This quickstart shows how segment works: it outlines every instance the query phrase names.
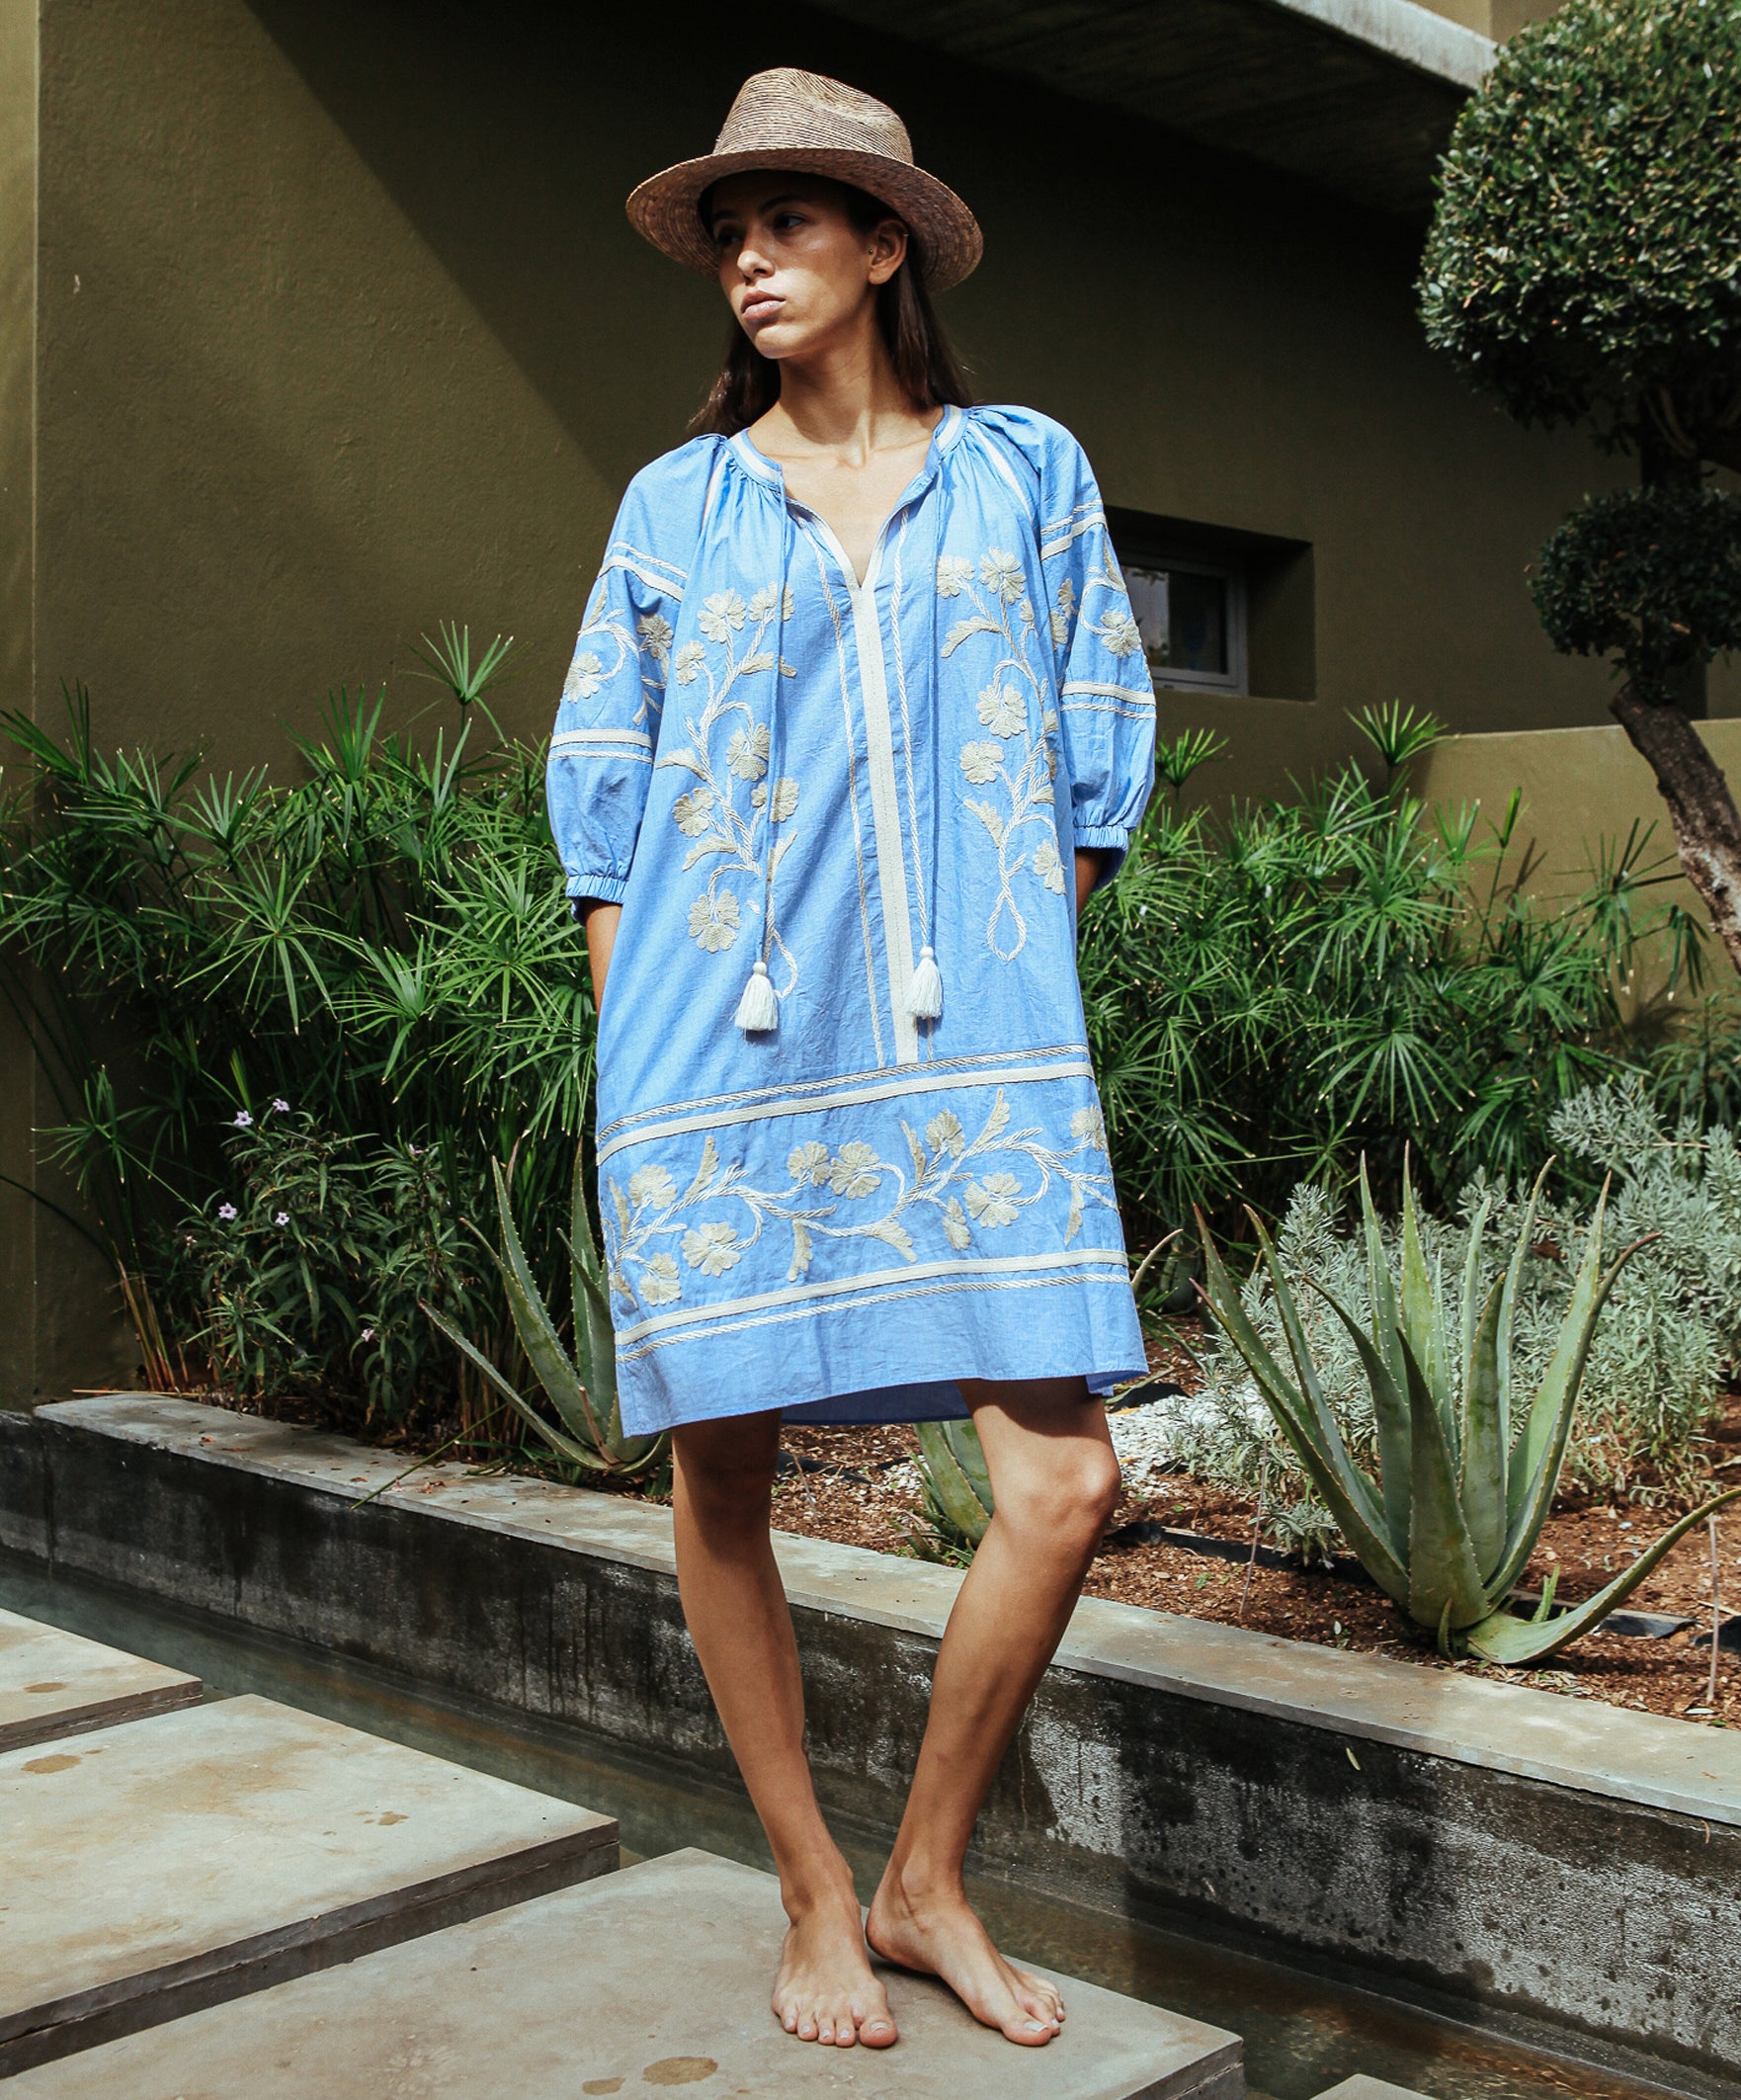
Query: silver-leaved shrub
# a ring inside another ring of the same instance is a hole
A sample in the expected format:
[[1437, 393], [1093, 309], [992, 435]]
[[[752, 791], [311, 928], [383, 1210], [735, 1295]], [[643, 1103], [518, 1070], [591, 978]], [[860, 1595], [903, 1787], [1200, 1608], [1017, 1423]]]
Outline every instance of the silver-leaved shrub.
[[[1668, 1128], [1636, 1079], [1583, 1091], [1556, 1110], [1550, 1130], [1565, 1168], [1561, 1183], [1613, 1181], [1604, 1232], [1604, 1261], [1644, 1235], [1656, 1235], [1622, 1270], [1597, 1329], [1563, 1474], [1566, 1485], [1662, 1499], [1689, 1491], [1700, 1470], [1700, 1440], [1726, 1377], [1741, 1361], [1741, 1148], [1727, 1126]], [[1172, 1457], [1192, 1474], [1258, 1496], [1270, 1536], [1303, 1551], [1330, 1547], [1337, 1527], [1311, 1490], [1237, 1354], [1222, 1343], [1204, 1355], [1205, 1382], [1197, 1395], [1155, 1403], [1168, 1411]], [[1575, 1260], [1595, 1207], [1581, 1192], [1542, 1190], [1532, 1251], [1522, 1271], [1514, 1327], [1514, 1381], [1531, 1390], [1544, 1371], [1565, 1313]], [[1297, 1285], [1313, 1279], [1369, 1324], [1367, 1255], [1343, 1206], [1314, 1183], [1295, 1187], [1275, 1243], [1283, 1273]], [[1477, 1177], [1462, 1191], [1453, 1219], [1422, 1218], [1422, 1235], [1445, 1309], [1455, 1316], [1474, 1215], [1484, 1202], [1488, 1211], [1483, 1290], [1520, 1225], [1528, 1190]], [[1295, 1290], [1311, 1347], [1345, 1436], [1363, 1464], [1376, 1468], [1368, 1384], [1349, 1338], [1316, 1291]], [[1261, 1266], [1244, 1287], [1242, 1302], [1266, 1343], [1285, 1362], [1285, 1344], [1272, 1294]], [[1386, 1219], [1385, 1244], [1394, 1253], [1400, 1221]]]

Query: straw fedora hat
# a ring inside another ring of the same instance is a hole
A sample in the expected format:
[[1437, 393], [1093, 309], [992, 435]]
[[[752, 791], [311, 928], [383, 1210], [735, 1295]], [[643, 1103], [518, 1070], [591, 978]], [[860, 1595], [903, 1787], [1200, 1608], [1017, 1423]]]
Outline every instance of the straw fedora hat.
[[710, 154], [671, 166], [637, 187], [627, 201], [626, 211], [635, 228], [663, 252], [694, 270], [712, 276], [719, 264], [716, 252], [699, 210], [707, 187], [732, 173], [765, 169], [792, 169], [823, 175], [868, 191], [903, 220], [918, 242], [928, 290], [945, 291], [967, 277], [981, 259], [982, 234], [970, 210], [947, 185], [914, 164], [907, 128], [893, 110], [870, 96], [825, 76], [783, 66], [755, 74], [740, 88]]

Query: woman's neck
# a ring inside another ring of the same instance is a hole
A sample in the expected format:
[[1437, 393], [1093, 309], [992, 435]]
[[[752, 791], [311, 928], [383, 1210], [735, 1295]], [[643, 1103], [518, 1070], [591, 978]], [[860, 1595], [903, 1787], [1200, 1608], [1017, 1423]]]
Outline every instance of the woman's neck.
[[780, 361], [780, 399], [754, 426], [753, 437], [759, 449], [777, 460], [827, 454], [845, 465], [862, 466], [877, 452], [909, 445], [936, 426], [937, 410], [916, 408], [897, 378], [871, 310], [866, 317], [869, 324], [846, 341], [822, 346], [808, 356]]

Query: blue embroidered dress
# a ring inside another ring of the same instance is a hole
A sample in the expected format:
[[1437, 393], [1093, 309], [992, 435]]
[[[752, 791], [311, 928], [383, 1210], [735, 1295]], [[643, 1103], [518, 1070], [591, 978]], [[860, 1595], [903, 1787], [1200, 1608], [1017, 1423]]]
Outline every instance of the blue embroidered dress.
[[[827, 524], [786, 494], [783, 472], [744, 436], [697, 439], [643, 469], [626, 492], [564, 688], [549, 757], [548, 803], [570, 894], [623, 905], [599, 1030], [597, 1148], [623, 1423], [632, 1432], [780, 1406], [789, 1418], [827, 1422], [949, 1417], [965, 1412], [954, 1379], [1083, 1376], [1099, 1390], [1145, 1369], [1075, 971], [1075, 848], [1120, 860], [1152, 785], [1154, 705], [1145, 659], [1087, 459], [1061, 426], [1019, 408], [948, 409], [860, 584]], [[773, 983], [777, 1026], [749, 1033], [734, 1018], [758, 964]], [[943, 974], [941, 1017], [914, 1019], [913, 980], [930, 948]]]

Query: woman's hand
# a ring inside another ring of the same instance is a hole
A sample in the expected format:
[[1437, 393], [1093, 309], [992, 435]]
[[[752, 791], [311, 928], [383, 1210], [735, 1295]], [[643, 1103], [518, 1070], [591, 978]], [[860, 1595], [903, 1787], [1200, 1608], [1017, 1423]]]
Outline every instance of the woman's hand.
[[622, 911], [622, 905], [596, 900], [581, 900], [580, 907], [588, 950], [595, 1008], [601, 1009], [606, 980]]

